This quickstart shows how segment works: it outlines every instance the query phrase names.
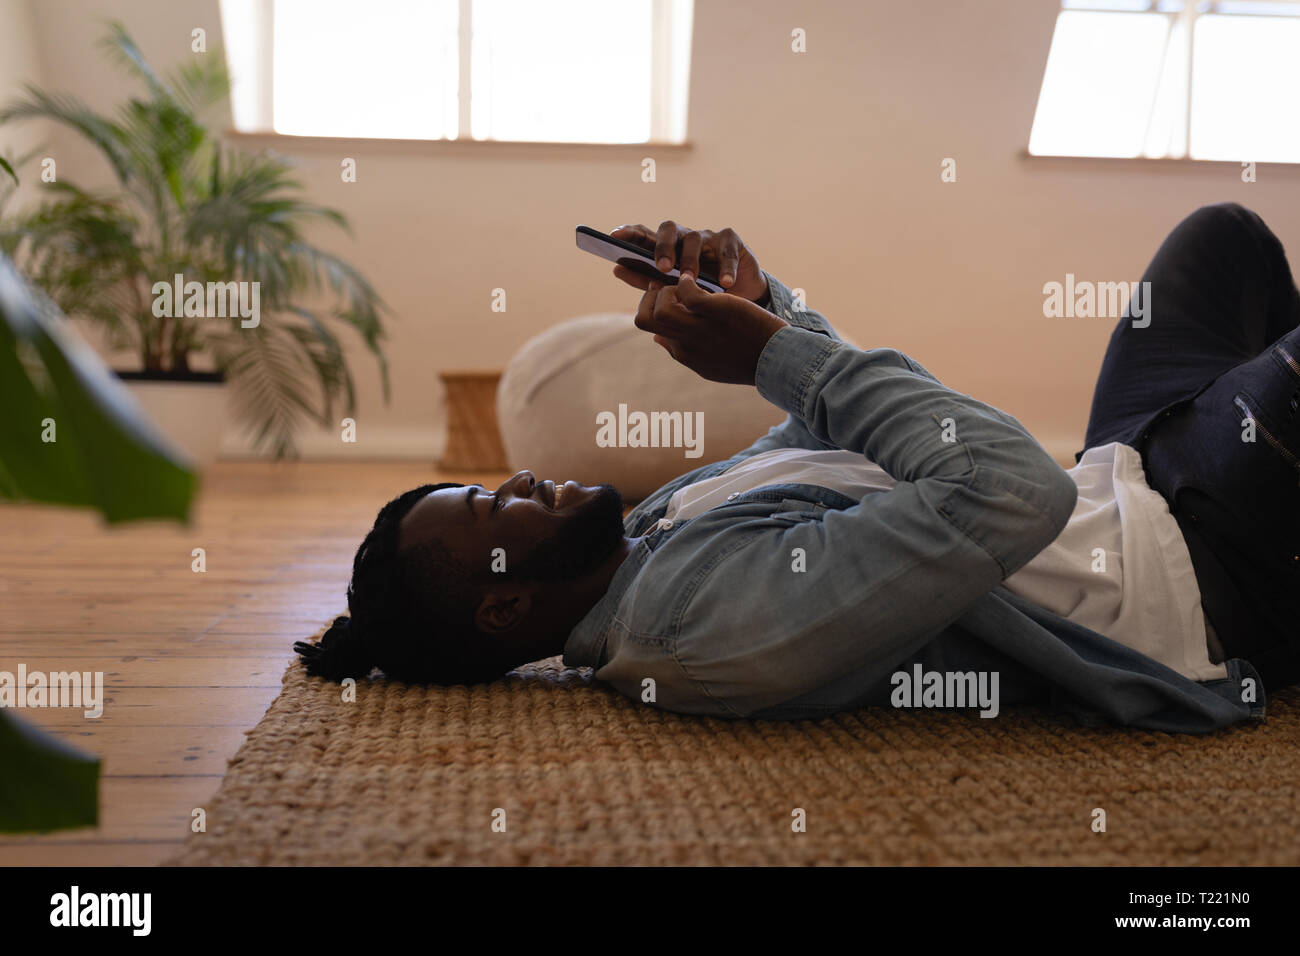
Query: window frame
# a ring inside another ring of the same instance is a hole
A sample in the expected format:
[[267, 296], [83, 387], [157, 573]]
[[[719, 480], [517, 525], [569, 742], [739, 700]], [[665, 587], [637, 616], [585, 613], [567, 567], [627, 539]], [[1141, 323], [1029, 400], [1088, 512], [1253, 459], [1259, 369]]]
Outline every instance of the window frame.
[[[1195, 65], [1195, 27], [1200, 17], [1213, 16], [1251, 17], [1288, 16], [1300, 21], [1300, 0], [1271, 0], [1274, 5], [1294, 9], [1292, 15], [1235, 8], [1238, 0], [1183, 0], [1181, 9], [1173, 10], [1161, 9], [1162, 0], [1146, 0], [1145, 5], [1119, 8], [1102, 0], [1061, 0], [1053, 35], [1059, 24], [1060, 14], [1067, 12], [1101, 12], [1115, 14], [1158, 14], [1168, 18], [1170, 33], [1161, 56], [1166, 58], [1173, 49], [1175, 30], [1181, 24], [1181, 53], [1185, 67], [1181, 73], [1175, 94], [1181, 101], [1183, 111], [1177, 138], [1172, 138], [1168, 150], [1158, 154], [1152, 153], [1148, 144], [1156, 114], [1154, 105], [1161, 92], [1159, 78], [1142, 137], [1143, 147], [1139, 155], [1127, 157], [1082, 155], [1074, 153], [1033, 153], [1025, 146], [1024, 155], [1033, 159], [1084, 160], [1104, 163], [1125, 162], [1172, 162], [1213, 163], [1237, 165], [1237, 160], [1198, 158], [1191, 155], [1193, 88]], [[1300, 158], [1293, 160], [1272, 160], [1258, 165], [1300, 167]], [[1037, 101], [1030, 127], [1037, 119], [1039, 105]], [[1046, 61], [1043, 72], [1046, 78]]]
[[[472, 30], [465, 27], [472, 23], [473, 0], [459, 0], [458, 41], [457, 133], [455, 137], [353, 137], [324, 133], [303, 135], [276, 131], [274, 123], [275, 0], [220, 0], [223, 38], [229, 9], [242, 8], [241, 20], [251, 28], [251, 35], [243, 41], [239, 59], [243, 75], [237, 81], [253, 85], [254, 93], [244, 98], [244, 122], [236, 116], [231, 132], [242, 139], [283, 137], [301, 140], [384, 143], [516, 145], [521, 146], [574, 146], [615, 148], [689, 146], [689, 100], [695, 0], [652, 0], [650, 137], [646, 140], [619, 142], [474, 138], [471, 131]], [[688, 28], [685, 50], [674, 50], [674, 42], [684, 22]], [[230, 58], [232, 45], [227, 41], [227, 54]]]

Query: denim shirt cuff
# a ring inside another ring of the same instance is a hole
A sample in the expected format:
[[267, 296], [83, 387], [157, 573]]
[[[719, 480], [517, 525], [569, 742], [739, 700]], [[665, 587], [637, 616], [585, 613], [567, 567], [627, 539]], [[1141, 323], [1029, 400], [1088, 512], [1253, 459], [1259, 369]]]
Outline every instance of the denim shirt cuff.
[[797, 300], [792, 290], [770, 273], [763, 269], [767, 281], [769, 300], [767, 310], [784, 319], [802, 327], [809, 327], [807, 323], [800, 320], [800, 316], [808, 310]]
[[758, 391], [765, 399], [802, 420], [805, 416], [805, 399], [811, 385], [831, 354], [844, 346], [818, 332], [790, 325], [780, 329], [769, 339], [760, 355], [756, 369], [755, 383]]

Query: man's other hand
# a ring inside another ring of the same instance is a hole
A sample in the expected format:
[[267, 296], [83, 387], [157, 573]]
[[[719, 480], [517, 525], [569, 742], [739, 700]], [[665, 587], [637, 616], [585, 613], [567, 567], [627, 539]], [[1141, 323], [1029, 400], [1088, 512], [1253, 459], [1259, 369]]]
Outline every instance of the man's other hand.
[[[702, 269], [718, 277], [720, 285], [731, 294], [756, 302], [765, 300], [768, 293], [767, 280], [756, 258], [732, 228], [725, 228], [719, 231], [689, 229], [670, 220], [662, 222], [656, 231], [640, 224], [619, 226], [609, 234], [653, 252], [658, 270], [664, 273], [678, 267], [682, 273], [696, 278]], [[613, 271], [617, 277], [638, 289], [646, 290], [653, 279], [617, 265]]]
[[745, 298], [729, 293], [709, 293], [699, 287], [690, 276], [683, 276], [677, 285], [665, 285], [650, 279], [636, 313], [635, 326], [654, 335], [654, 339], [677, 361], [706, 379], [724, 383], [754, 385], [759, 358], [770, 337], [788, 323]]

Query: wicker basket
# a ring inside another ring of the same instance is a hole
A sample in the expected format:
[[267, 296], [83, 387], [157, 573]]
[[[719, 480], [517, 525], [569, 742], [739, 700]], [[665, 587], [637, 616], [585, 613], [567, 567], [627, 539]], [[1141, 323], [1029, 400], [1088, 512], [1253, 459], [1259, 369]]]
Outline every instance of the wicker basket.
[[496, 394], [501, 372], [457, 372], [445, 371], [440, 374], [445, 387], [447, 415], [447, 441], [445, 450], [438, 463], [439, 467], [446, 470], [462, 470], [505, 471], [509, 468], [500, 435], [496, 414]]

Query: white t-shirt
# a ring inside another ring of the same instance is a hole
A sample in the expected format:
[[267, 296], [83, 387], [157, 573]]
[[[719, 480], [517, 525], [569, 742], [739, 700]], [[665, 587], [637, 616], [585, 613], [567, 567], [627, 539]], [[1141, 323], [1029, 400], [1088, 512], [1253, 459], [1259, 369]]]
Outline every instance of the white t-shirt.
[[[1115, 443], [1089, 449], [1069, 472], [1080, 490], [1074, 512], [1060, 535], [1023, 568], [1005, 580], [1003, 587], [1035, 604], [1153, 658], [1191, 680], [1203, 681], [1227, 677], [1225, 666], [1210, 662], [1199, 589], [1184, 538], [1163, 497], [1147, 485], [1139, 455], [1131, 446]], [[853, 452], [783, 449], [754, 455], [719, 475], [679, 489], [669, 500], [665, 519], [688, 520], [744, 492], [772, 484], [797, 483], [829, 488], [856, 499], [892, 489], [897, 482], [876, 464]]]

